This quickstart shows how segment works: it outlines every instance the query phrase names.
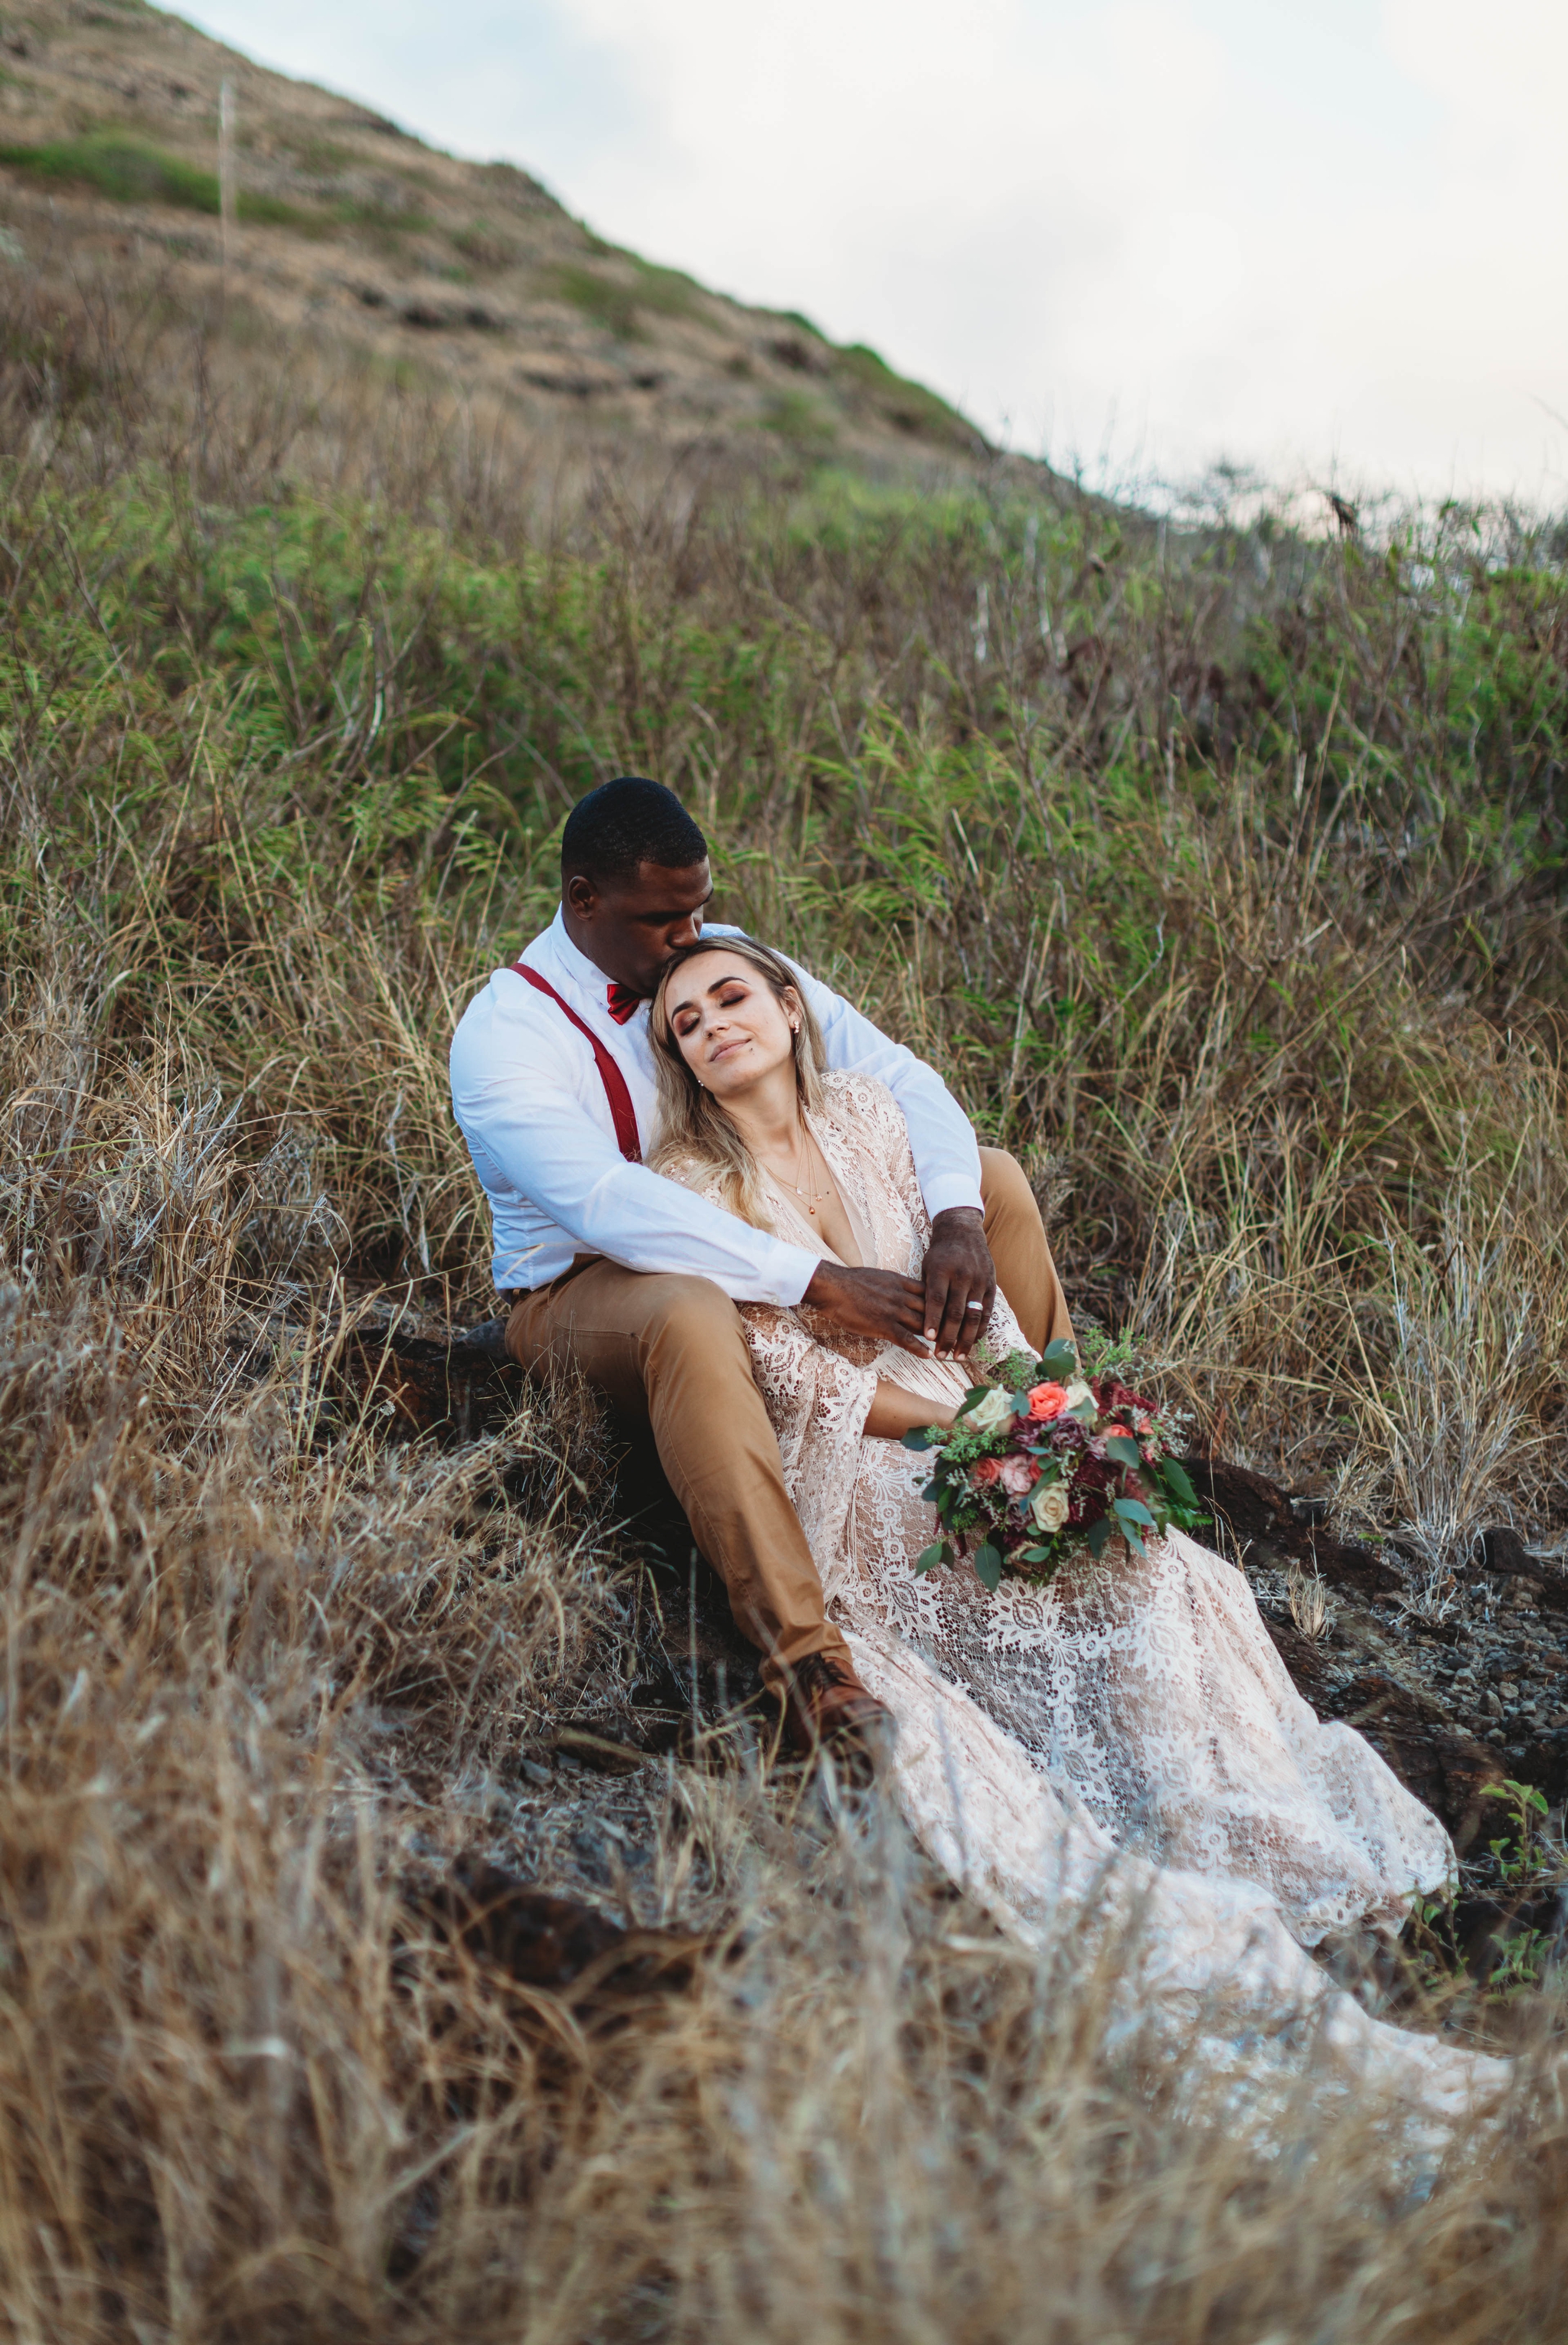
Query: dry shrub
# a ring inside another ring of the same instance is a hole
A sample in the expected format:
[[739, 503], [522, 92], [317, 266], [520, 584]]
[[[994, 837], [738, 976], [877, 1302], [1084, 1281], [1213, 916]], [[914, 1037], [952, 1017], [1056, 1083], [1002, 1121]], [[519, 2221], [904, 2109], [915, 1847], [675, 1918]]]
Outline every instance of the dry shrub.
[[1562, 1503], [1562, 1399], [1568, 1378], [1568, 1164], [1556, 1103], [1540, 1086], [1520, 1097], [1516, 1143], [1502, 1179], [1482, 1183], [1462, 1155], [1441, 1206], [1434, 1236], [1421, 1244], [1409, 1229], [1386, 1232], [1390, 1297], [1380, 1346], [1388, 1363], [1380, 1390], [1369, 1385], [1360, 1402], [1358, 1447], [1339, 1473], [1339, 1509], [1357, 1527], [1396, 1534], [1436, 1569], [1468, 1561], [1478, 1528], [1501, 1522], [1526, 1528], [1552, 1521]]

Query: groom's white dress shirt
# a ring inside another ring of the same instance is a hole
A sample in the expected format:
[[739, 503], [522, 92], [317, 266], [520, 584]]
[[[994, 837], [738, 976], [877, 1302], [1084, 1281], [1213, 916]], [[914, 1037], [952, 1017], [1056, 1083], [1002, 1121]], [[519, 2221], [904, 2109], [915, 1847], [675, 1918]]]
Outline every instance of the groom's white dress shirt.
[[[536, 1288], [562, 1274], [576, 1254], [597, 1254], [636, 1271], [704, 1274], [736, 1300], [796, 1304], [820, 1264], [818, 1256], [748, 1224], [619, 1153], [605, 1087], [588, 1044], [555, 1003], [507, 967], [497, 970], [461, 1019], [449, 1063], [454, 1111], [493, 1210], [494, 1280], [499, 1289]], [[934, 1071], [806, 971], [797, 969], [797, 979], [819, 1020], [831, 1066], [874, 1076], [891, 1091], [905, 1115], [927, 1211], [981, 1206], [979, 1152], [968, 1120]], [[657, 1098], [646, 1001], [621, 1025], [608, 1015], [608, 980], [569, 939], [559, 909], [551, 927], [524, 949], [522, 959], [551, 984], [609, 1051], [626, 1079], [645, 1153], [653, 1143]], [[716, 941], [742, 930], [708, 923], [703, 936]]]

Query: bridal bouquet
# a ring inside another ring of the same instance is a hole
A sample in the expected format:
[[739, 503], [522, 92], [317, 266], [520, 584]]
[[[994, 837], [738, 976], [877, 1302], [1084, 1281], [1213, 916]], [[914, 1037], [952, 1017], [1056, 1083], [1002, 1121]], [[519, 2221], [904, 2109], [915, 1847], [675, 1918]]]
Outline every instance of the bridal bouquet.
[[972, 1549], [976, 1575], [993, 1591], [1004, 1571], [1033, 1581], [1047, 1582], [1072, 1551], [1085, 1545], [1096, 1558], [1113, 1536], [1121, 1536], [1142, 1556], [1145, 1538], [1174, 1526], [1188, 1530], [1204, 1520], [1193, 1484], [1179, 1462], [1166, 1453], [1166, 1434], [1155, 1406], [1108, 1374], [1082, 1379], [1071, 1345], [1057, 1341], [1037, 1363], [1017, 1354], [1005, 1364], [1003, 1386], [972, 1388], [952, 1428], [930, 1427], [904, 1435], [906, 1447], [934, 1452], [934, 1471], [924, 1496], [934, 1503], [944, 1536], [918, 1557], [919, 1574]]

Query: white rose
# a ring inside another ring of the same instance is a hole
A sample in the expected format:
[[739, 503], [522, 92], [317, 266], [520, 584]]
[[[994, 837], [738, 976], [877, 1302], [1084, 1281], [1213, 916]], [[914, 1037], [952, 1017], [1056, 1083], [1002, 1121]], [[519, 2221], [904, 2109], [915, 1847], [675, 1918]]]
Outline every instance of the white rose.
[[1038, 1484], [1030, 1501], [1030, 1511], [1035, 1524], [1043, 1534], [1052, 1534], [1063, 1528], [1068, 1520], [1069, 1498], [1065, 1484], [1060, 1479]]
[[972, 1408], [965, 1412], [960, 1421], [965, 1428], [989, 1436], [1005, 1430], [1012, 1423], [1014, 1412], [1012, 1396], [999, 1388], [991, 1388]]
[[1066, 1388], [1065, 1408], [1070, 1411], [1094, 1399], [1090, 1386], [1085, 1381], [1078, 1380], [1069, 1384]]

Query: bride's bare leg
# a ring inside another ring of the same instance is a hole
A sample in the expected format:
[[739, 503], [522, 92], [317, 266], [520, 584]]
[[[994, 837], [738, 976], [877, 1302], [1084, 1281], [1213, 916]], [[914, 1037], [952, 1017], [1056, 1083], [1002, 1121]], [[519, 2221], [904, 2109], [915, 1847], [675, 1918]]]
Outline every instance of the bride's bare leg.
[[1002, 1289], [1028, 1340], [1041, 1354], [1051, 1340], [1073, 1338], [1071, 1321], [1037, 1203], [1025, 1175], [1014, 1158], [1005, 1152], [983, 1147], [979, 1150], [985, 1235]]

